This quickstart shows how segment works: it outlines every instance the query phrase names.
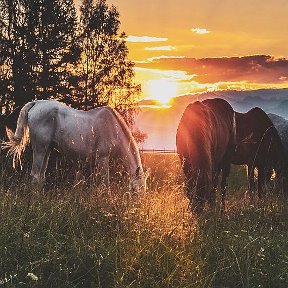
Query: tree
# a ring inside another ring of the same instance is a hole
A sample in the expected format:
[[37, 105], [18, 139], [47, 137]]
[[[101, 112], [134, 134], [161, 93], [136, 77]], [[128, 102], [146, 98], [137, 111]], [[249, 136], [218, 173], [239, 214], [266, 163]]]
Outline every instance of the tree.
[[0, 5], [0, 34], [0, 48], [1, 82], [1, 104], [7, 106], [5, 107], [8, 111], [10, 109], [9, 104], [11, 104], [11, 100], [15, 101], [17, 106], [22, 104], [21, 98], [23, 99], [23, 103], [25, 103], [25, 99], [29, 93], [31, 81], [29, 70], [29, 65], [25, 65], [29, 57], [28, 45], [26, 35], [27, 37], [27, 32], [25, 24], [25, 13], [21, 1], [3, 0]]
[[69, 88], [69, 81], [71, 65], [77, 60], [78, 54], [78, 48], [75, 44], [77, 25], [77, 19], [73, 0], [42, 0], [38, 14], [39, 23], [38, 30], [35, 38], [37, 39], [37, 51], [38, 61], [37, 65], [38, 77], [37, 82], [39, 86], [37, 93], [37, 99], [59, 98], [62, 95], [71, 95]]
[[143, 145], [148, 136], [147, 133], [146, 133], [142, 131], [138, 128], [137, 128], [133, 130], [132, 133], [134, 138], [137, 143]]
[[105, 0], [99, 0], [95, 2], [92, 0], [84, 0], [80, 8], [81, 15], [80, 18], [80, 31], [79, 40], [81, 44], [82, 51], [80, 60], [77, 68], [75, 72], [79, 78], [79, 82], [78, 91], [76, 91], [73, 105], [85, 109], [90, 109], [99, 106], [108, 105], [117, 109], [126, 119], [128, 123], [132, 124], [136, 106], [135, 101], [141, 90], [140, 85], [133, 83], [134, 73], [133, 69], [134, 63], [128, 59], [128, 50], [125, 40], [126, 37], [124, 33], [119, 33], [120, 20], [118, 11], [113, 5], [109, 7]]
[[16, 106], [24, 104], [33, 99], [46, 99], [50, 97], [57, 97], [62, 94], [69, 93], [69, 77], [71, 73], [67, 67], [72, 65], [77, 59], [77, 52], [80, 50], [75, 47], [75, 42], [77, 23], [77, 19], [73, 0], [20, 0], [16, 1], [10, 0], [2, 0], [0, 6], [0, 60], [1, 70], [0, 81], [1, 105], [10, 105], [14, 101]]
[[131, 126], [137, 107], [137, 100], [141, 87], [133, 82], [134, 76], [134, 63], [128, 59], [128, 51], [125, 33], [119, 33], [120, 22], [118, 10], [113, 6], [108, 6], [105, 0], [84, 0], [80, 8], [80, 22], [77, 21], [73, 0], [1, 0], [0, 5], [0, 78], [1, 108], [8, 111], [13, 105], [20, 106], [34, 99], [43, 99], [54, 98], [81, 109], [89, 109], [104, 105], [108, 105], [117, 109]]

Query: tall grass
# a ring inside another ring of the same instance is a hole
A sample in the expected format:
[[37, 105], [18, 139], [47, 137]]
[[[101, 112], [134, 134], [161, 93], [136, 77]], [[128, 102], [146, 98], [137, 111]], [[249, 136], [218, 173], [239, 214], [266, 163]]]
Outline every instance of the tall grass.
[[252, 204], [243, 197], [245, 193], [245, 171], [240, 167], [235, 167], [230, 178], [227, 211], [223, 217], [216, 211], [207, 211], [200, 217], [196, 217], [189, 210], [182, 183], [183, 179], [177, 155], [144, 155], [144, 165], [152, 169], [148, 192], [142, 195], [133, 195], [128, 192], [126, 181], [110, 191], [98, 189], [92, 186], [68, 186], [60, 189], [53, 186], [43, 194], [34, 193], [28, 184], [27, 175], [16, 174], [16, 179], [14, 172], [2, 169], [0, 180], [0, 287], [166, 287], [288, 287], [288, 208], [285, 201], [271, 192], [265, 201]]

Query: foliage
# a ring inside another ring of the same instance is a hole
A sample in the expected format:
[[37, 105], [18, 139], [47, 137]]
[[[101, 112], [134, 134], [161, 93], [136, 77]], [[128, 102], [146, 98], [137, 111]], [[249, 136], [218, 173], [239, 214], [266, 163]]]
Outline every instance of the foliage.
[[32, 0], [21, 0], [17, 1], [3, 0], [0, 4], [0, 106], [7, 115], [13, 106], [20, 106], [33, 99], [58, 99], [74, 107], [86, 110], [104, 105], [108, 105], [118, 110], [131, 126], [137, 109], [136, 101], [141, 89], [140, 85], [133, 83], [134, 73], [134, 63], [128, 59], [128, 49], [125, 42], [126, 36], [119, 31], [120, 23], [118, 11], [112, 4], [111, 8], [104, 0], [84, 0], [80, 8], [80, 21], [78, 21], [73, 0]]
[[139, 130], [141, 129], [137, 128], [133, 130], [133, 136], [137, 143], [139, 144], [143, 144], [147, 138], [148, 137], [147, 133], [141, 131]]
[[62, 94], [69, 94], [69, 88], [66, 83], [69, 79], [69, 70], [66, 68], [73, 63], [77, 58], [75, 45], [76, 17], [76, 13], [73, 0], [50, 1], [46, 0], [29, 1], [19, 0], [21, 1], [2, 0], [0, 7], [0, 42], [1, 88], [0, 92], [2, 101], [1, 106], [5, 106], [9, 111], [9, 104], [12, 105], [14, 101], [16, 106], [20, 106], [33, 99], [46, 99], [50, 97], [57, 97]]
[[87, 110], [93, 108], [104, 105], [108, 105], [117, 109], [126, 118], [127, 122], [131, 124], [135, 110], [137, 105], [135, 101], [140, 92], [140, 85], [133, 83], [134, 73], [133, 69], [134, 63], [128, 59], [128, 50], [125, 40], [125, 34], [119, 32], [120, 23], [119, 14], [115, 6], [109, 7], [105, 0], [99, 0], [95, 2], [91, 0], [84, 0], [80, 8], [80, 22], [79, 26], [80, 34], [78, 39], [82, 50], [80, 60], [74, 71], [78, 81], [78, 87], [75, 91], [74, 97], [66, 100], [71, 102], [73, 106]]
[[127, 192], [126, 182], [115, 185], [110, 192], [93, 188], [70, 187], [47, 191], [45, 195], [36, 194], [30, 191], [28, 185], [23, 185], [24, 175], [16, 179], [12, 176], [4, 177], [5, 171], [1, 174], [0, 199], [0, 282], [5, 287], [150, 287], [288, 287], [287, 243], [288, 229], [287, 223], [288, 209], [287, 203], [275, 195], [269, 195], [264, 202], [246, 203], [243, 199], [243, 189], [235, 188], [243, 186], [242, 177], [245, 173], [237, 169], [232, 170], [233, 185], [230, 191], [226, 213], [223, 217], [216, 211], [208, 211], [197, 219], [188, 209], [188, 202], [183, 192], [179, 162], [175, 155], [156, 155], [144, 155], [145, 165], [151, 167], [152, 173], [149, 184], [150, 190], [145, 195], [132, 195]]

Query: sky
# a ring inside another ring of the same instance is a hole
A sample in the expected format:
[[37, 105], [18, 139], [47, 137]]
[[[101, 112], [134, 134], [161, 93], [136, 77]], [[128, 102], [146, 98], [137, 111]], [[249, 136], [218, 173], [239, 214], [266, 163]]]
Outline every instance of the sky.
[[168, 103], [171, 97], [205, 91], [232, 89], [243, 90], [248, 89], [288, 87], [288, 23], [287, 18], [288, 0], [245, 0], [241, 1], [229, 0], [176, 0], [147, 0], [143, 1], [129, 0], [107, 0], [108, 4], [115, 5], [120, 13], [121, 26], [120, 30], [126, 33], [130, 59], [135, 61], [135, 81], [142, 84], [142, 98], [157, 100], [164, 105]]

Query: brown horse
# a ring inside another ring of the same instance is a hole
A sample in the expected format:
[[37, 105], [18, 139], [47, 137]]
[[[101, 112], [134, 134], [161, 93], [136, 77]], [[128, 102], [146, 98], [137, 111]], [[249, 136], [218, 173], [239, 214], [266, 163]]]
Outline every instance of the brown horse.
[[177, 131], [176, 140], [177, 152], [181, 160], [182, 165], [186, 180], [187, 192], [191, 207], [197, 212], [201, 212], [207, 200], [212, 207], [215, 203], [215, 188], [217, 184], [218, 171], [223, 170], [223, 176], [221, 185], [222, 195], [222, 199], [225, 199], [226, 187], [226, 177], [229, 173], [231, 157], [235, 147], [235, 121], [234, 112], [230, 104], [222, 99], [217, 98], [213, 99], [208, 99], [201, 102], [196, 102], [187, 106], [180, 121]]
[[258, 193], [260, 199], [263, 195], [263, 185], [266, 179], [271, 178], [271, 171], [274, 169], [278, 178], [284, 183], [287, 182], [288, 177], [288, 163], [284, 147], [278, 134], [276, 129], [267, 114], [261, 109], [256, 107], [245, 113], [241, 113], [235, 112], [236, 124], [236, 140], [237, 144], [231, 162], [234, 164], [241, 165], [246, 164], [248, 167], [248, 189], [251, 194], [254, 189], [255, 191], [254, 171], [256, 167], [258, 171]]

